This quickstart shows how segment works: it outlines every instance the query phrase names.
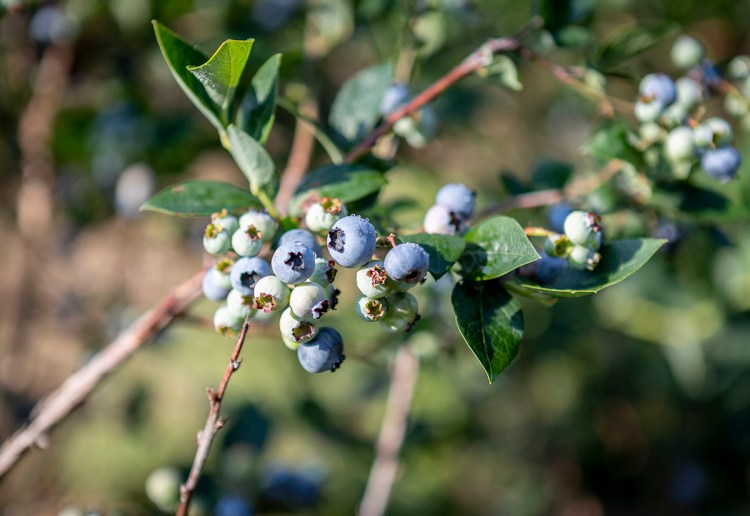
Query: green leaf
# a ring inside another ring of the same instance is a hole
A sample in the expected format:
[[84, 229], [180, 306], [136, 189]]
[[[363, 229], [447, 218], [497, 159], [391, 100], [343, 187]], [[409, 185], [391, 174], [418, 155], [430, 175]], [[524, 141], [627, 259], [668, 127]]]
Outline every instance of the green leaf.
[[382, 63], [359, 72], [344, 84], [334, 100], [329, 117], [329, 123], [341, 136], [351, 143], [356, 142], [374, 128], [375, 124], [380, 117], [380, 106], [381, 100], [392, 81], [392, 68], [390, 63]]
[[552, 297], [578, 297], [593, 294], [622, 281], [640, 269], [667, 241], [663, 239], [641, 238], [635, 239], [618, 240], [603, 246], [600, 251], [602, 259], [594, 271], [577, 271], [570, 269], [566, 269], [551, 283], [544, 285], [539, 285], [527, 279], [517, 278], [512, 282], [523, 290], [539, 293], [543, 293]]
[[237, 114], [236, 124], [261, 143], [266, 142], [275, 120], [275, 110], [278, 87], [278, 77], [282, 54], [275, 54], [260, 67], [251, 80], [251, 87], [245, 95]]
[[499, 281], [478, 283], [460, 282], [455, 287], [452, 294], [452, 302], [455, 313], [457, 325], [463, 338], [484, 369], [491, 384], [517, 355], [524, 329], [524, 322], [521, 306], [503, 287]]
[[187, 68], [203, 85], [208, 95], [218, 107], [224, 122], [228, 124], [228, 114], [235, 96], [235, 92], [244, 72], [254, 41], [253, 39], [241, 41], [235, 40], [225, 40], [209, 60], [198, 66], [188, 66]]
[[172, 31], [158, 21], [154, 20], [153, 25], [158, 44], [165, 59], [172, 73], [178, 84], [190, 100], [199, 110], [218, 130], [222, 130], [223, 126], [216, 106], [202, 84], [193, 74], [188, 71], [187, 67], [200, 65], [206, 61], [206, 55], [184, 41]]
[[634, 164], [638, 169], [644, 164], [642, 154], [629, 143], [628, 136], [628, 127], [623, 121], [607, 122], [588, 140], [584, 147], [585, 151], [595, 159], [605, 164], [612, 159], [621, 159]]
[[436, 280], [442, 276], [457, 262], [464, 250], [466, 245], [465, 241], [459, 237], [450, 235], [434, 234], [427, 234], [423, 233], [400, 237], [400, 241], [416, 243], [423, 247], [429, 256], [429, 271]]
[[678, 28], [675, 24], [662, 22], [650, 23], [640, 22], [636, 25], [627, 27], [619, 31], [607, 42], [603, 46], [596, 61], [596, 67], [601, 70], [608, 70], [637, 55], [651, 48], [670, 35]]
[[275, 171], [275, 166], [271, 157], [260, 143], [254, 139], [247, 133], [234, 125], [230, 125], [227, 130], [232, 155], [243, 173], [249, 181], [252, 192], [257, 192], [264, 186], [269, 183], [274, 179]]
[[362, 199], [378, 191], [386, 182], [383, 173], [363, 166], [343, 165], [328, 165], [310, 172], [298, 187], [290, 203], [290, 213], [294, 215], [301, 215], [303, 205], [311, 198], [329, 197], [338, 198], [344, 203], [348, 203]]
[[491, 79], [503, 86], [514, 91], [520, 91], [524, 88], [519, 80], [518, 71], [515, 63], [511, 58], [506, 55], [494, 55], [491, 64], [479, 69], [478, 74]]
[[188, 217], [209, 216], [224, 209], [233, 212], [250, 207], [261, 207], [260, 202], [248, 191], [226, 183], [202, 180], [190, 180], [173, 185], [159, 192], [140, 207], [141, 211], [152, 211], [174, 216]]
[[460, 260], [463, 278], [474, 281], [483, 281], [499, 277], [521, 266], [536, 260], [539, 256], [520, 225], [515, 219], [503, 216], [497, 216], [483, 222], [467, 233], [464, 238], [467, 243], [466, 248]]

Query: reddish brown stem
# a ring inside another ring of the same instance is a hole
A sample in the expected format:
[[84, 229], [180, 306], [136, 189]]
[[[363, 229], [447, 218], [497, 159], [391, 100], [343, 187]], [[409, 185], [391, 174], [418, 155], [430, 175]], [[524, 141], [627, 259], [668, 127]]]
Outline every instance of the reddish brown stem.
[[239, 368], [241, 363], [240, 356], [250, 325], [250, 315], [248, 315], [244, 322], [233, 351], [217, 390], [209, 387], [207, 391], [209, 402], [209, 412], [203, 430], [199, 432], [197, 449], [192, 466], [187, 479], [180, 489], [180, 505], [177, 512], [178, 516], [187, 516], [192, 497], [208, 456], [213, 441], [217, 432], [225, 425], [225, 420], [220, 417], [221, 404], [228, 384], [232, 376]]

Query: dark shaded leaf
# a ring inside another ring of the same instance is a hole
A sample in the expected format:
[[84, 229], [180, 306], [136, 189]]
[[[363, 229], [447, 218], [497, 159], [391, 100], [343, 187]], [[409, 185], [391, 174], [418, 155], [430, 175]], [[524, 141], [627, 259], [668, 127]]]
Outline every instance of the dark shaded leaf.
[[401, 241], [416, 243], [423, 247], [430, 257], [429, 271], [436, 280], [443, 276], [458, 260], [465, 249], [466, 243], [462, 238], [450, 235], [434, 234], [428, 234], [423, 233], [399, 237]]
[[636, 25], [627, 27], [619, 31], [603, 45], [596, 62], [596, 67], [603, 71], [610, 69], [635, 56], [651, 48], [676, 31], [678, 27], [674, 24], [662, 22], [648, 23], [641, 22]]
[[346, 82], [337, 95], [332, 105], [329, 120], [331, 127], [350, 143], [356, 142], [373, 129], [380, 116], [380, 104], [383, 96], [393, 80], [391, 63], [382, 63], [361, 71]]
[[275, 54], [260, 67], [251, 80], [251, 87], [245, 95], [237, 114], [237, 125], [262, 144], [266, 142], [275, 121], [275, 110], [278, 85], [278, 77], [282, 54]]

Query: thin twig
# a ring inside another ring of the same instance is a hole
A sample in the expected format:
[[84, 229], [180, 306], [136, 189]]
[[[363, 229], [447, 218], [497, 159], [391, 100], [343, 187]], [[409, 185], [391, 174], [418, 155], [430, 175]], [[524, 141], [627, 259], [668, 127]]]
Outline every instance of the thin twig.
[[376, 444], [376, 456], [371, 468], [368, 480], [359, 511], [359, 516], [380, 516], [385, 512], [399, 465], [399, 454], [404, 441], [411, 402], [419, 373], [419, 360], [406, 346], [402, 346], [397, 353], [393, 366], [385, 413]]
[[0, 479], [4, 476], [17, 462], [24, 453], [34, 446], [45, 443], [47, 433], [90, 395], [103, 378], [115, 370], [138, 349], [164, 329], [201, 294], [201, 283], [204, 272], [201, 271], [177, 287], [156, 305], [121, 333], [105, 348], [96, 355], [85, 365], [71, 376], [56, 390], [37, 404], [32, 413], [32, 419], [23, 427], [5, 441], [0, 448]]
[[208, 456], [213, 440], [218, 432], [224, 425], [226, 420], [220, 417], [221, 404], [229, 381], [234, 373], [239, 369], [241, 362], [240, 356], [250, 325], [250, 315], [248, 315], [244, 322], [228, 364], [217, 390], [209, 387], [207, 393], [209, 400], [209, 412], [203, 430], [198, 433], [198, 445], [192, 466], [187, 479], [180, 489], [180, 505], [177, 512], [177, 516], [187, 516], [192, 496]]
[[541, 19], [535, 17], [516, 36], [491, 39], [473, 52], [460, 63], [432, 84], [409, 102], [389, 115], [353, 149], [346, 155], [345, 161], [349, 163], [355, 162], [369, 152], [383, 135], [387, 134], [399, 120], [414, 113], [433, 100], [458, 81], [491, 63], [493, 55], [518, 50], [521, 46], [521, 39], [530, 32], [540, 27], [542, 23]]

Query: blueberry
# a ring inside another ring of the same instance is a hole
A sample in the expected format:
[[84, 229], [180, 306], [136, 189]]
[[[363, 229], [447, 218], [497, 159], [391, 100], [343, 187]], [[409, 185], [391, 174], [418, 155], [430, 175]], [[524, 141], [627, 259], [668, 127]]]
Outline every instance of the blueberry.
[[708, 174], [723, 183], [734, 179], [741, 164], [741, 156], [737, 149], [733, 147], [722, 147], [717, 149], [706, 150], [701, 157], [701, 165]]
[[243, 227], [254, 226], [261, 236], [263, 242], [270, 242], [273, 238], [278, 225], [275, 219], [266, 212], [264, 211], [250, 210], [239, 217], [239, 227]]
[[639, 122], [644, 123], [654, 122], [658, 120], [665, 108], [663, 104], [657, 100], [653, 100], [649, 102], [638, 100], [634, 106], [634, 115]]
[[293, 242], [299, 242], [305, 245], [313, 251], [318, 256], [322, 256], [321, 248], [317, 240], [317, 237], [310, 231], [303, 229], [293, 229], [285, 232], [279, 239], [279, 246]]
[[396, 293], [386, 297], [387, 308], [386, 313], [379, 322], [380, 327], [385, 331], [392, 333], [404, 331], [409, 331], [419, 318], [418, 312], [418, 304], [416, 298], [412, 295], [408, 293]]
[[255, 305], [257, 309], [262, 310], [266, 313], [283, 309], [288, 304], [290, 293], [289, 287], [276, 276], [271, 275], [260, 279], [255, 285], [254, 292]]
[[564, 258], [550, 256], [545, 253], [541, 253], [541, 259], [535, 262], [535, 278], [541, 283], [550, 283], [563, 271], [567, 268], [568, 264], [567, 260]]
[[675, 66], [683, 70], [688, 70], [697, 66], [703, 58], [704, 54], [703, 46], [693, 37], [686, 35], [681, 35], [675, 42], [671, 50], [671, 59]]
[[252, 516], [253, 512], [251, 506], [242, 497], [231, 495], [227, 495], [220, 498], [215, 507], [214, 512], [214, 516]]
[[209, 254], [218, 255], [225, 253], [229, 250], [230, 242], [230, 235], [219, 226], [213, 223], [209, 223], [205, 230], [203, 240], [203, 247]]
[[411, 147], [422, 148], [433, 138], [437, 130], [438, 122], [437, 114], [432, 106], [427, 105], [417, 113], [400, 119], [393, 125], [393, 132], [399, 136], [403, 137]]
[[564, 222], [567, 216], [573, 211], [573, 207], [567, 203], [563, 202], [552, 205], [547, 212], [547, 218], [548, 224], [551, 230], [560, 233], [564, 233]]
[[418, 283], [425, 277], [429, 267], [429, 256], [425, 250], [419, 245], [414, 243], [405, 243], [398, 245], [390, 250], [385, 257], [384, 264], [388, 276], [397, 281], [402, 281], [413, 284]]
[[239, 317], [226, 306], [221, 306], [215, 311], [213, 321], [215, 329], [221, 334], [226, 335], [233, 332], [237, 332], [241, 329], [244, 322], [244, 317]]
[[315, 256], [312, 250], [304, 244], [297, 241], [283, 244], [276, 250], [272, 258], [271, 263], [274, 274], [283, 282], [289, 284], [297, 284], [305, 281], [315, 272]]
[[166, 512], [175, 510], [179, 503], [180, 495], [179, 490], [181, 482], [181, 475], [175, 468], [167, 467], [162, 467], [152, 472], [146, 479], [145, 488], [146, 493], [149, 499], [161, 509]]
[[300, 344], [297, 350], [298, 359], [303, 368], [310, 373], [319, 373], [327, 371], [335, 372], [341, 365], [345, 358], [343, 354], [343, 339], [339, 332], [332, 328], [325, 327], [320, 329], [315, 339], [307, 343]]
[[247, 296], [253, 296], [255, 286], [258, 280], [264, 277], [272, 274], [271, 268], [266, 261], [258, 257], [246, 258], [239, 259], [233, 266], [230, 275], [231, 284], [234, 289], [238, 290], [240, 294]]
[[555, 234], [547, 237], [544, 244], [544, 252], [548, 255], [556, 257], [566, 256], [572, 247], [571, 241], [564, 235]]
[[292, 311], [297, 317], [304, 319], [319, 319], [329, 308], [329, 297], [324, 288], [317, 283], [309, 282], [297, 285], [292, 291], [289, 300], [289, 304]]
[[697, 148], [703, 150], [726, 146], [731, 144], [733, 140], [733, 131], [731, 125], [723, 119], [718, 117], [710, 117], [694, 129], [694, 142]]
[[380, 320], [386, 313], [387, 307], [387, 303], [386, 299], [381, 299], [373, 298], [362, 295], [358, 298], [355, 308], [357, 315], [366, 322], [372, 322]]
[[243, 319], [247, 316], [255, 314], [255, 299], [251, 296], [244, 296], [236, 290], [232, 289], [229, 293], [226, 299], [227, 305], [226, 305], [232, 314]]
[[727, 72], [728, 76], [731, 80], [740, 81], [747, 79], [750, 75], [750, 56], [744, 55], [738, 55], [729, 62], [727, 66]]
[[466, 231], [466, 226], [462, 218], [446, 206], [437, 204], [430, 207], [425, 214], [423, 225], [424, 233], [435, 234], [443, 234], [452, 235], [461, 234]]
[[387, 295], [391, 292], [393, 285], [385, 270], [383, 261], [377, 260], [373, 260], [361, 267], [356, 274], [356, 283], [358, 288], [363, 295], [372, 298], [381, 298]]
[[370, 261], [376, 247], [376, 234], [375, 229], [369, 221], [357, 215], [350, 215], [337, 221], [328, 233], [327, 242], [328, 249], [334, 261], [343, 267], [352, 268], [358, 267]]
[[233, 234], [239, 227], [239, 223], [237, 217], [229, 214], [225, 208], [219, 212], [212, 214], [211, 219], [212, 219], [212, 223], [218, 226], [229, 234]]
[[305, 222], [309, 230], [315, 232], [327, 232], [333, 225], [338, 220], [347, 215], [347, 210], [345, 205], [337, 198], [326, 197], [311, 205], [308, 209], [305, 216]]
[[446, 206], [459, 217], [465, 220], [472, 216], [475, 208], [475, 192], [470, 189], [466, 186], [462, 184], [453, 184], [445, 184], [437, 193], [435, 198], [436, 204]]
[[306, 342], [314, 338], [318, 332], [317, 329], [311, 321], [300, 318], [295, 315], [290, 308], [286, 308], [282, 313], [279, 322], [280, 331], [282, 338], [299, 343]]
[[309, 279], [309, 281], [316, 283], [325, 288], [331, 285], [335, 279], [337, 272], [334, 266], [336, 262], [319, 257], [315, 257], [315, 271]]
[[578, 270], [586, 270], [593, 271], [596, 267], [601, 259], [601, 255], [591, 248], [579, 245], [575, 245], [568, 256], [568, 264], [571, 269]]
[[380, 112], [382, 116], [387, 116], [396, 111], [400, 107], [409, 101], [411, 94], [409, 87], [405, 84], [401, 83], [393, 83], [386, 91], [381, 101], [380, 108]]
[[240, 256], [247, 257], [255, 256], [259, 254], [263, 245], [262, 234], [252, 225], [241, 227], [234, 232], [232, 236], [231, 242], [233, 250]]
[[695, 154], [695, 148], [693, 140], [693, 132], [691, 128], [684, 126], [680, 126], [670, 131], [667, 136], [664, 147], [665, 154], [670, 161], [675, 162], [688, 160], [694, 158]]
[[212, 267], [206, 271], [202, 281], [202, 288], [204, 296], [208, 299], [214, 301], [220, 301], [225, 300], [230, 290], [230, 289], [225, 283], [222, 277], [223, 275], [216, 267]]
[[703, 89], [700, 83], [689, 77], [682, 77], [676, 80], [675, 84], [677, 91], [677, 103], [689, 110], [690, 110], [697, 106], [703, 99]]
[[573, 211], [565, 220], [564, 226], [565, 234], [572, 243], [581, 246], [588, 247], [596, 251], [601, 246], [601, 218], [593, 212]]
[[642, 79], [639, 85], [639, 101], [646, 103], [658, 102], [664, 108], [675, 102], [677, 95], [676, 87], [674, 81], [668, 76], [664, 74], [656, 73], [647, 75]]

